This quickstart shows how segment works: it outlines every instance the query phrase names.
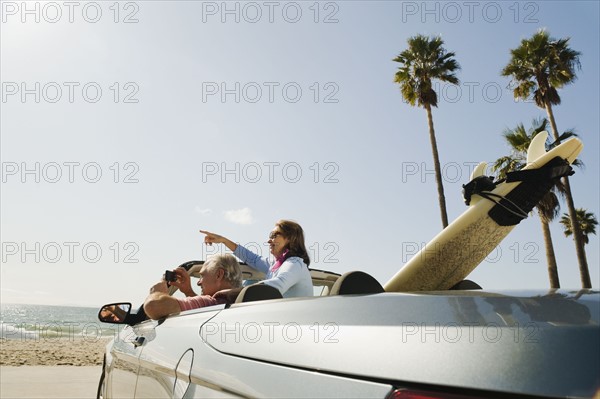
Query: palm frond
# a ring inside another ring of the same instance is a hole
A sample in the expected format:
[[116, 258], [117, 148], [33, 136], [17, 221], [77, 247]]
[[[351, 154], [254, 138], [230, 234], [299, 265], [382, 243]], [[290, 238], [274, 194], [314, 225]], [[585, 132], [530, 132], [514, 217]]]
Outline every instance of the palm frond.
[[[583, 208], [577, 208], [576, 211], [576, 218], [582, 232], [585, 244], [589, 244], [589, 234], [596, 234], [596, 226], [598, 226], [598, 221], [595, 215]], [[563, 226], [563, 230], [566, 237], [573, 235], [573, 230], [570, 217], [566, 212], [561, 218], [560, 222]]]
[[443, 46], [444, 42], [439, 36], [430, 38], [430, 37], [419, 34], [407, 40], [408, 47], [392, 60], [400, 64], [394, 78], [394, 82], [399, 84], [403, 97], [409, 104], [424, 107], [430, 106], [437, 107], [438, 97], [433, 87], [432, 80], [438, 80], [454, 84], [460, 84], [455, 72], [461, 69], [455, 58], [455, 53], [446, 51]]
[[547, 31], [539, 30], [531, 38], [521, 40], [520, 46], [510, 51], [511, 57], [509, 63], [501, 70], [501, 75], [512, 78], [513, 93], [516, 99], [533, 99], [537, 106], [544, 108], [546, 104], [558, 105], [562, 101], [557, 90], [577, 79], [576, 70], [582, 69], [579, 58], [582, 54], [568, 47], [569, 38], [557, 40], [551, 37]]

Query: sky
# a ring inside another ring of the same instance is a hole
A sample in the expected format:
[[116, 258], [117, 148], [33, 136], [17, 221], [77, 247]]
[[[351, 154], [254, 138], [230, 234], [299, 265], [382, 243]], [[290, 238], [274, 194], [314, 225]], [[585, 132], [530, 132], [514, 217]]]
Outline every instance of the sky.
[[[407, 47], [407, 38], [419, 34], [441, 37], [460, 65], [460, 85], [436, 84], [440, 103], [433, 111], [449, 219], [454, 220], [466, 210], [461, 191], [476, 163], [491, 162], [509, 152], [501, 132], [546, 114], [530, 101], [514, 101], [509, 79], [499, 75], [514, 47], [543, 27], [555, 38], [570, 37], [570, 47], [582, 53], [578, 80], [558, 91], [563, 103], [553, 109], [559, 130], [574, 129], [586, 146], [580, 157], [586, 166], [570, 178], [576, 206], [599, 215], [599, 3], [595, 1], [455, 2], [344, 1], [249, 2], [169, 1], [26, 2], [1, 1], [0, 74], [2, 85], [0, 108], [2, 256], [0, 282], [2, 303], [99, 306], [116, 300], [142, 304], [150, 286], [161, 278], [163, 272], [187, 261], [227, 251], [219, 246], [205, 247], [200, 229], [216, 232], [267, 255], [267, 237], [277, 219], [293, 219], [304, 227], [312, 267], [337, 272], [365, 270], [384, 284], [419, 248], [440, 232], [441, 224], [425, 110], [405, 104], [393, 77], [399, 65], [391, 60]], [[468, 277], [487, 289], [548, 289], [549, 285], [540, 220], [532, 213]], [[562, 288], [578, 289], [581, 285], [574, 245], [556, 221], [551, 228]], [[586, 248], [593, 288], [600, 286], [599, 237], [592, 235]]]

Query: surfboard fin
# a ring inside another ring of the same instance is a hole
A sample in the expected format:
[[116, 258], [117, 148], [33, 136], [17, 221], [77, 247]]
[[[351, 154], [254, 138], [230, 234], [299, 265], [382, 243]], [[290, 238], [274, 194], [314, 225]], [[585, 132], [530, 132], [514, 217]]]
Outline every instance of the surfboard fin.
[[483, 176], [485, 171], [487, 167], [487, 163], [485, 162], [480, 162], [475, 168], [471, 174], [470, 179], [471, 180], [473, 180], [478, 177]]
[[528, 147], [527, 154], [527, 164], [533, 163], [536, 160], [543, 156], [546, 152], [545, 144], [547, 140], [549, 132], [545, 131], [540, 132], [533, 138]]

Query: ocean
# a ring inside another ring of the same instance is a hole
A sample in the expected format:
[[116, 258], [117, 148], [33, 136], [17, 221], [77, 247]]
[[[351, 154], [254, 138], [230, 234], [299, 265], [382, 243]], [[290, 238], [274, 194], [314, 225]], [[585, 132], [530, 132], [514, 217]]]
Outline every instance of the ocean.
[[116, 336], [124, 326], [120, 325], [101, 323], [97, 317], [99, 308], [60, 306], [13, 304], [0, 304], [0, 338], [26, 340], [51, 340], [64, 339], [68, 340], [83, 339], [89, 341]]

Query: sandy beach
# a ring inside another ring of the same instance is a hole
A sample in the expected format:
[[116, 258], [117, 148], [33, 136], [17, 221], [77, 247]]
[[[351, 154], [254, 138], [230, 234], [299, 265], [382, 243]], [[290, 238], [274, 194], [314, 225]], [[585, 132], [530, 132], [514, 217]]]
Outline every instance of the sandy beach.
[[91, 339], [87, 340], [80, 338], [62, 338], [58, 339], [41, 339], [37, 340], [29, 339], [0, 339], [0, 366], [90, 366], [101, 365], [104, 351], [109, 339]]
[[16, 398], [95, 398], [98, 381], [101, 371], [101, 367], [104, 350], [108, 340], [104, 339], [93, 340], [75, 339], [71, 340], [63, 339], [18, 340], [0, 339], [0, 398]]

